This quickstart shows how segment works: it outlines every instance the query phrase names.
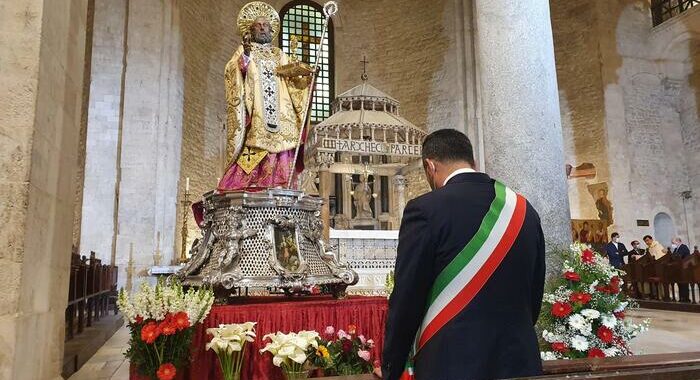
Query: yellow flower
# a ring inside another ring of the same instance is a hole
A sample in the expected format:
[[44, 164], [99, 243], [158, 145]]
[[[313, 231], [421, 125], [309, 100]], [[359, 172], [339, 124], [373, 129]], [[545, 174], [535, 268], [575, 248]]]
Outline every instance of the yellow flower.
[[321, 345], [320, 345], [317, 350], [316, 352], [317, 356], [318, 356], [326, 359], [330, 357], [328, 349], [325, 346]]

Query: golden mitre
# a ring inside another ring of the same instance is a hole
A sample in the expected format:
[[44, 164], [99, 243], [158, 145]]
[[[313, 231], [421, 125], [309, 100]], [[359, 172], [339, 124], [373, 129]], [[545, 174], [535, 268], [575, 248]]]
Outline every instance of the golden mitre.
[[279, 15], [275, 9], [270, 5], [261, 1], [254, 1], [248, 3], [242, 7], [238, 15], [237, 24], [240, 36], [244, 36], [250, 31], [250, 27], [255, 20], [260, 17], [264, 17], [269, 21], [274, 39], [278, 34], [280, 30], [280, 20]]

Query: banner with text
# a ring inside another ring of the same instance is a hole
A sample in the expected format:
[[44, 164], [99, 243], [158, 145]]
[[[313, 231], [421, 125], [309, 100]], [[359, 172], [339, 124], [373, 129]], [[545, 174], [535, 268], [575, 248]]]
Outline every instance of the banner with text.
[[389, 143], [372, 141], [368, 141], [341, 139], [324, 138], [320, 146], [321, 150], [330, 150], [344, 152], [385, 155], [392, 156], [400, 156], [421, 157], [421, 145], [417, 145], [398, 143]]

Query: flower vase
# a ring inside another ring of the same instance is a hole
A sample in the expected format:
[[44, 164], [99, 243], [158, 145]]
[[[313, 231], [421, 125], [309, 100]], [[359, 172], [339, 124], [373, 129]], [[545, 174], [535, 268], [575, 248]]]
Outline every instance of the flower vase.
[[309, 378], [309, 373], [308, 369], [303, 371], [296, 372], [292, 371], [283, 371], [286, 380], [304, 380]]

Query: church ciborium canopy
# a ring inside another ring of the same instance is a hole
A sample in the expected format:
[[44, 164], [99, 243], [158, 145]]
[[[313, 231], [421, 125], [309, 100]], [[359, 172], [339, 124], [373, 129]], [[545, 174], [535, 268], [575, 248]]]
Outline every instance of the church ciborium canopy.
[[[397, 229], [405, 204], [406, 169], [420, 161], [422, 144], [426, 133], [399, 114], [400, 102], [370, 84], [365, 73], [362, 77], [362, 83], [337, 96], [331, 107], [332, 115], [311, 128], [305, 147], [305, 163], [311, 172], [317, 172], [319, 176], [319, 193], [329, 205], [332, 192], [335, 206], [331, 217], [330, 209], [324, 214], [324, 224], [329, 227], [332, 216], [334, 229]], [[335, 179], [330, 179], [329, 174], [335, 174]]]
[[[397, 165], [404, 166], [409, 160], [421, 157], [421, 145], [426, 133], [401, 116], [399, 112], [400, 105], [398, 101], [365, 81], [363, 83], [339, 95], [332, 104], [333, 115], [312, 128], [307, 143], [306, 157], [308, 163], [327, 167], [342, 166], [335, 157], [337, 152], [363, 156], [376, 155], [389, 157], [386, 163], [378, 163], [373, 165], [374, 170], [383, 172], [387, 169], [396, 173]], [[346, 170], [337, 168], [331, 172], [345, 172]]]

